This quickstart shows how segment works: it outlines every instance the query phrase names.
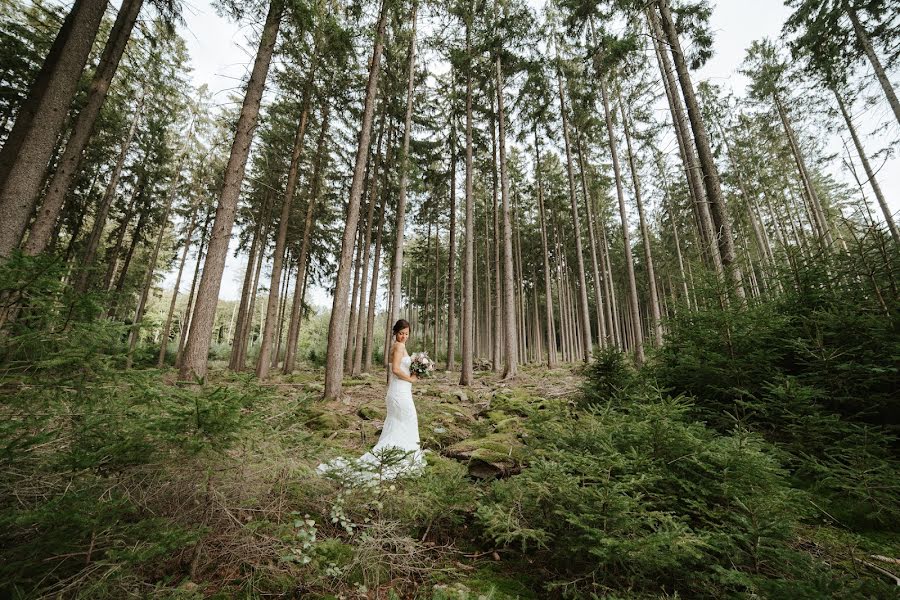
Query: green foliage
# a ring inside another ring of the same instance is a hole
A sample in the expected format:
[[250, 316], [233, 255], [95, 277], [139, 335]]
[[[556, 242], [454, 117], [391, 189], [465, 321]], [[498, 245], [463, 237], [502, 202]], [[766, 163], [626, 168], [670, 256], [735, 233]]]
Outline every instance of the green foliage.
[[585, 367], [584, 372], [586, 378], [585, 383], [582, 387], [582, 393], [578, 398], [583, 406], [593, 406], [602, 405], [616, 398], [625, 398], [638, 387], [639, 383], [637, 373], [627, 360], [624, 354], [613, 348], [595, 350], [593, 360]]
[[771, 448], [759, 436], [740, 429], [724, 436], [690, 419], [691, 402], [650, 393], [629, 402], [561, 415], [536, 427], [529, 440], [534, 455], [530, 467], [518, 475], [494, 484], [476, 514], [489, 539], [542, 559], [552, 583], [573, 593], [605, 589], [627, 589], [649, 593], [660, 588], [694, 597], [752, 592], [769, 579], [794, 578], [810, 561], [790, 547], [791, 530], [804, 511], [799, 495], [790, 488]]
[[[694, 397], [694, 414], [720, 431], [728, 431], [736, 422], [765, 436], [781, 450], [784, 462], [804, 488], [821, 496], [827, 510], [846, 523], [863, 528], [891, 526], [898, 522], [900, 464], [896, 459], [896, 433], [900, 411], [896, 393], [900, 386], [896, 358], [900, 353], [895, 317], [887, 318], [867, 288], [857, 285], [848, 256], [823, 264], [809, 264], [796, 271], [791, 280], [783, 280], [785, 293], [766, 303], [747, 308], [711, 309], [682, 314], [671, 320], [666, 344], [651, 371], [662, 387]], [[882, 272], [874, 271], [871, 281], [888, 289], [889, 283], [877, 279]], [[892, 306], [882, 299], [890, 314], [897, 315], [896, 298]]]

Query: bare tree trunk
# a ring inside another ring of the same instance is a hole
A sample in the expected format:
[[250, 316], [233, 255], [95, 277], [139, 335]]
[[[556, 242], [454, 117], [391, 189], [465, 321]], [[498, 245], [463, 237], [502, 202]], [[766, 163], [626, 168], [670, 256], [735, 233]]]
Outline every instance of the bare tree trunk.
[[259, 222], [260, 227], [256, 251], [252, 264], [248, 261], [248, 271], [242, 296], [242, 300], [240, 326], [237, 328], [232, 346], [232, 360], [229, 368], [237, 373], [246, 369], [246, 363], [250, 332], [254, 318], [256, 300], [262, 268], [267, 250], [270, 231], [272, 193], [270, 190], [264, 200], [264, 208]]
[[773, 100], [788, 139], [789, 144], [807, 200], [811, 209], [812, 217], [826, 248], [832, 248], [833, 238], [822, 206], [815, 190], [789, 118], [780, 98], [775, 93]]
[[381, 259], [382, 244], [386, 207], [386, 202], [385, 200], [386, 192], [382, 191], [380, 203], [380, 213], [375, 247], [375, 251], [372, 263], [372, 268], [366, 326], [365, 355], [363, 365], [363, 370], [367, 372], [371, 370], [374, 350], [374, 337], [375, 315], [379, 274], [379, 267]]
[[852, 119], [842, 98], [838, 92], [836, 87], [832, 86], [832, 90], [842, 115], [844, 119], [865, 172], [869, 183], [875, 195], [892, 237], [895, 243], [900, 244], [900, 233], [894, 220], [867, 156], [853, 124]]
[[721, 189], [718, 172], [709, 143], [709, 139], [700, 111], [669, 5], [669, 0], [657, 0], [661, 15], [662, 27], [668, 39], [685, 102], [688, 116], [693, 132], [699, 160], [703, 175], [706, 197], [710, 204], [711, 214], [715, 225], [723, 267], [731, 275], [734, 291], [740, 301], [743, 302], [744, 292], [741, 271], [737, 264], [732, 234], [724, 196]]
[[[324, 397], [328, 399], [336, 399], [342, 394], [343, 366], [342, 358], [346, 339], [347, 301], [352, 253], [359, 214], [372, 127], [387, 11], [386, 0], [382, 0], [370, 66], [362, 121], [348, 206], [348, 211], [344, 229], [332, 310], [329, 326]], [[408, 96], [407, 141], [410, 130], [413, 71], [411, 67]], [[406, 141], [402, 162], [404, 177], [408, 144]], [[413, 50], [415, 35], [415, 7], [413, 13]], [[414, 52], [410, 52], [410, 63], [414, 65]]]
[[547, 236], [547, 222], [545, 214], [543, 191], [543, 180], [540, 153], [540, 145], [537, 134], [537, 127], [534, 128], [536, 166], [535, 170], [540, 218], [542, 249], [544, 268], [545, 318], [547, 349], [547, 366], [551, 369], [558, 367], [556, 332], [552, 294], [552, 274], [550, 266]]
[[241, 361], [242, 346], [243, 342], [242, 336], [245, 329], [244, 324], [247, 317], [248, 307], [251, 291], [251, 285], [254, 279], [255, 267], [260, 244], [264, 218], [268, 218], [267, 211], [268, 197], [266, 197], [262, 211], [264, 216], [256, 222], [247, 261], [241, 295], [237, 310], [236, 322], [232, 340], [232, 349], [229, 361], [229, 370], [235, 371], [239, 370], [238, 366]]
[[325, 101], [322, 108], [321, 125], [317, 145], [316, 156], [311, 179], [310, 191], [307, 196], [307, 207], [300, 253], [298, 260], [298, 271], [295, 289], [300, 290], [299, 294], [295, 293], [292, 305], [290, 324], [287, 336], [287, 345], [283, 373], [288, 374], [292, 373], [296, 363], [296, 354], [301, 321], [301, 306], [305, 295], [308, 270], [310, 245], [314, 218], [314, 212], [320, 194], [321, 184], [321, 174], [326, 153], [325, 148], [329, 126], [329, 105]]
[[[449, 177], [450, 195], [450, 213], [447, 284], [448, 294], [447, 343], [447, 355], [446, 368], [449, 372], [455, 369], [456, 334], [456, 239], [456, 166], [457, 159], [456, 154], [456, 117], [455, 112], [451, 110], [450, 145], [450, 173]], [[455, 78], [451, 76], [453, 83], [451, 92], [455, 99]]]
[[360, 297], [358, 310], [356, 312], [356, 322], [354, 327], [355, 335], [355, 344], [352, 362], [351, 376], [358, 376], [362, 370], [363, 345], [365, 338], [365, 331], [363, 327], [364, 314], [368, 314], [368, 309], [364, 310], [364, 297], [367, 288], [372, 235], [372, 230], [374, 222], [375, 207], [378, 201], [380, 191], [378, 185], [381, 166], [381, 156], [385, 119], [385, 114], [382, 110], [374, 159], [374, 165], [370, 187], [368, 209], [363, 246], [362, 271], [362, 280], [359, 286]]
[[181, 170], [182, 160], [179, 161], [174, 180], [167, 200], [156, 241], [151, 255], [136, 312], [133, 325], [129, 335], [129, 348], [126, 361], [126, 369], [130, 369], [132, 365], [133, 355], [139, 336], [140, 327], [144, 314], [145, 305], [152, 285], [159, 253], [167, 226], [170, 213], [181, 177]]
[[95, 124], [141, 8], [144, 0], [126, 0], [121, 6], [101, 56], [87, 94], [87, 102], [77, 116], [63, 152], [31, 229], [24, 250], [27, 254], [36, 255], [45, 250], [69, 189], [79, 169], [83, 155], [94, 129]]
[[186, 263], [187, 256], [191, 245], [191, 239], [196, 223], [196, 219], [199, 206], [199, 202], [196, 202], [192, 211], [189, 223], [186, 229], [183, 252], [180, 260], [178, 272], [175, 281], [169, 308], [163, 329], [160, 344], [160, 350], [158, 358], [157, 367], [161, 369], [165, 365], [165, 360], [173, 316], [179, 291], [184, 268]]
[[625, 204], [622, 180], [619, 164], [611, 113], [609, 107], [605, 84], [601, 84], [601, 91], [606, 125], [613, 166], [622, 227], [626, 270], [629, 284], [629, 295], [630, 301], [635, 308], [631, 313], [633, 319], [632, 326], [635, 341], [634, 348], [637, 362], [640, 366], [644, 361], [644, 354], [640, 320], [637, 309], [638, 303], [638, 296], [628, 224], [627, 210]]
[[198, 291], [197, 305], [191, 323], [191, 328], [179, 374], [181, 380], [205, 380], [208, 366], [207, 361], [216, 309], [237, 204], [248, 158], [266, 79], [278, 34], [283, 10], [282, 0], [271, 0], [238, 122], [229, 160], [226, 168], [223, 186], [209, 243], [209, 248]]
[[15, 123], [0, 152], [0, 249], [0, 262], [5, 262], [21, 242], [41, 191], [47, 168], [63, 126], [107, 5], [106, 0], [76, 0], [55, 39], [30, 91], [28, 97], [18, 112]]
[[608, 340], [604, 315], [605, 309], [601, 287], [600, 269], [597, 258], [597, 243], [593, 225], [594, 218], [592, 206], [594, 202], [593, 196], [588, 189], [586, 172], [587, 164], [583, 142], [580, 133], [577, 138], [580, 179], [587, 212], [587, 219], [593, 274], [596, 309], [596, 316], [599, 345], [603, 348], [608, 344]]
[[354, 261], [354, 268], [353, 281], [351, 289], [351, 306], [347, 326], [347, 342], [344, 353], [344, 368], [345, 372], [351, 372], [354, 352], [354, 344], [356, 340], [356, 326], [357, 324], [359, 303], [363, 292], [360, 285], [360, 280], [362, 268], [363, 239], [364, 233], [361, 228], [358, 227], [356, 245], [356, 255]]
[[656, 278], [651, 246], [649, 229], [646, 222], [641, 194], [640, 177], [634, 157], [631, 140], [630, 129], [633, 125], [622, 104], [621, 98], [619, 98], [619, 104], [625, 136], [628, 155], [628, 161], [632, 177], [636, 205], [638, 210], [640, 227], [646, 263], [650, 296], [652, 323], [654, 330], [654, 339], [656, 347], [662, 347], [663, 333], [660, 308], [659, 295], [656, 282]]
[[[285, 259], [286, 267], [286, 271], [283, 283], [283, 290], [281, 296], [281, 301], [278, 314], [278, 327], [275, 335], [274, 350], [272, 353], [271, 368], [278, 369], [279, 358], [282, 342], [284, 322], [288, 295], [290, 288], [290, 277], [292, 273], [293, 265], [289, 259], [290, 255]], [[297, 291], [295, 288], [294, 293], [296, 296]]]
[[201, 230], [200, 245], [198, 249], [193, 277], [180, 329], [179, 342], [176, 354], [175, 368], [180, 369], [183, 362], [184, 349], [189, 333], [189, 329], [192, 319], [195, 296], [195, 291], [200, 277], [201, 267], [208, 238], [209, 222], [212, 213], [208, 210]]
[[859, 18], [856, 8], [848, 0], [842, 0], [842, 4], [850, 19], [858, 40], [871, 64], [878, 80], [886, 96], [898, 123], [900, 123], [900, 102], [884, 69]]
[[83, 294], [87, 289], [90, 272], [102, 236], [106, 221], [118, 184], [127, 154], [136, 132], [142, 113], [146, 92], [142, 97], [134, 114], [129, 132], [124, 141], [103, 197], [98, 207], [90, 235], [81, 259], [80, 272], [74, 287], [75, 291]]
[[308, 76], [301, 105], [301, 114], [295, 135], [286, 185], [279, 218], [279, 223], [274, 252], [270, 291], [267, 302], [265, 323], [263, 329], [259, 357], [256, 367], [257, 378], [264, 382], [269, 372], [274, 333], [279, 299], [278, 294], [280, 286], [287, 241], [287, 231], [290, 223], [293, 200], [296, 190], [306, 131], [308, 122], [311, 88], [316, 69], [313, 65]]
[[589, 361], [591, 357], [592, 338], [590, 323], [588, 298], [582, 247], [580, 221], [576, 193], [566, 103], [561, 72], [557, 70], [557, 78], [566, 155], [566, 164], [569, 188], [569, 196], [575, 242], [576, 264], [578, 269], [579, 299], [581, 318], [580, 323], [582, 327], [581, 334], [584, 353], [582, 357], [585, 362]]
[[653, 34], [653, 41], [672, 118], [682, 162], [685, 168], [689, 191], [693, 201], [693, 211], [704, 250], [703, 256], [708, 259], [719, 276], [724, 275], [718, 246], [715, 242], [715, 231], [707, 202], [695, 149], [689, 141], [687, 117], [682, 100], [678, 93], [672, 64], [668, 54], [661, 47], [661, 42], [664, 38], [658, 17], [653, 9], [648, 6], [647, 15]]
[[134, 209], [138, 196], [143, 195], [143, 190], [146, 183], [142, 178], [133, 191], [126, 209], [117, 228], [112, 234], [116, 240], [112, 247], [107, 249], [105, 257], [107, 261], [107, 268], [101, 288], [104, 291], [109, 291], [112, 286], [112, 282], [114, 278], [119, 257], [127, 232], [128, 227], [134, 214]]
[[503, 303], [504, 339], [504, 369], [502, 375], [504, 380], [516, 377], [518, 373], [518, 351], [515, 315], [515, 294], [513, 266], [512, 227], [510, 209], [509, 186], [506, 159], [506, 118], [503, 99], [504, 83], [501, 60], [498, 54], [495, 60], [496, 70], [496, 90], [498, 102], [498, 136], [503, 222], [503, 266], [504, 270]]
[[465, 203], [465, 230], [463, 264], [463, 298], [461, 330], [461, 370], [460, 385], [468, 386], [472, 384], [475, 348], [474, 343], [474, 287], [475, 283], [474, 272], [475, 265], [474, 246], [475, 224], [474, 220], [473, 175], [472, 106], [472, 81], [471, 64], [472, 60], [471, 37], [471, 13], [466, 19], [466, 57], [467, 61], [466, 78], [466, 124], [465, 128], [466, 146]]

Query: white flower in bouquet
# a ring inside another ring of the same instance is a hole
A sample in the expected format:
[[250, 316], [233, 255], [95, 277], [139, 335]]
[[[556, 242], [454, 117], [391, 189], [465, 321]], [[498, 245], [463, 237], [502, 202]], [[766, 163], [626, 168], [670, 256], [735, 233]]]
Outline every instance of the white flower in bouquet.
[[435, 362], [429, 358], [427, 352], [416, 352], [411, 357], [410, 372], [420, 378], [428, 377], [435, 371]]

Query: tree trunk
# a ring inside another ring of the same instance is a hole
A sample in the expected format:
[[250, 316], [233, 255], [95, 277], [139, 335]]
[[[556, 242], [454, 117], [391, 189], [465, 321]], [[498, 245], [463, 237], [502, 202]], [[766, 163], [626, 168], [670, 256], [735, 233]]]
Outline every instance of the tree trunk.
[[209, 247], [198, 292], [197, 303], [183, 362], [179, 374], [181, 380], [205, 380], [207, 372], [207, 361], [216, 309], [236, 209], [258, 115], [262, 96], [282, 17], [282, 0], [271, 0], [239, 118], [228, 164], [225, 171], [224, 182], [209, 243]]
[[875, 195], [889, 230], [893, 238], [895, 243], [900, 244], [900, 233], [894, 220], [867, 156], [854, 126], [848, 110], [836, 87], [831, 88], [848, 129], [867, 177], [869, 183]]
[[[186, 230], [184, 245], [184, 249], [180, 260], [179, 267], [174, 286], [169, 308], [163, 329], [160, 344], [160, 350], [157, 363], [157, 367], [161, 369], [165, 365], [165, 360], [173, 316], [179, 291], [184, 268], [191, 244], [191, 239], [196, 223], [196, 219], [199, 206], [199, 202], [196, 202], [192, 211], [189, 223]], [[254, 239], [254, 246], [257, 240]]]
[[474, 343], [474, 270], [475, 266], [474, 247], [475, 226], [474, 219], [473, 177], [472, 98], [472, 79], [471, 66], [472, 60], [471, 37], [471, 13], [466, 19], [466, 128], [465, 133], [466, 143], [465, 208], [465, 228], [463, 265], [461, 343], [461, 368], [460, 385], [470, 386], [473, 381], [474, 354], [475, 350]]
[[515, 312], [515, 288], [513, 267], [512, 229], [506, 154], [506, 118], [503, 99], [504, 83], [501, 60], [498, 55], [495, 60], [496, 72], [496, 90], [498, 102], [498, 136], [503, 222], [503, 271], [504, 280], [503, 293], [504, 369], [501, 377], [506, 380], [516, 377], [518, 373], [518, 351]]
[[344, 354], [344, 372], [352, 372], [354, 349], [354, 345], [356, 341], [356, 327], [358, 319], [359, 305], [363, 291], [360, 284], [360, 280], [362, 268], [362, 261], [364, 232], [358, 227], [356, 245], [356, 253], [353, 270], [354, 270], [351, 292], [351, 305], [349, 317], [349, 321], [346, 326], [347, 328], [347, 342]]
[[812, 217], [826, 247], [830, 249], [834, 241], [822, 206], [815, 190], [802, 154], [794, 131], [786, 111], [778, 95], [774, 93], [773, 100], [786, 133], [791, 151], [812, 213]]
[[600, 276], [600, 270], [597, 258], [597, 242], [593, 225], [594, 218], [592, 206], [594, 202], [593, 196], [588, 189], [586, 171], [588, 165], [580, 132], [577, 137], [579, 168], [582, 190], [587, 212], [587, 217], [594, 285], [598, 339], [599, 344], [603, 349], [608, 343], [607, 333], [605, 323], [603, 295], [601, 291], [602, 282]]
[[[456, 232], [456, 120], [455, 112], [451, 110], [450, 119], [451, 123], [450, 132], [450, 173], [449, 177], [450, 195], [450, 213], [449, 236], [447, 286], [448, 315], [447, 322], [447, 353], [446, 368], [449, 372], [455, 369], [456, 332]], [[455, 97], [455, 79], [451, 76], [453, 82], [451, 94]]]
[[136, 132], [141, 117], [146, 96], [146, 91], [140, 101], [133, 117], [129, 132], [124, 141], [103, 197], [97, 209], [90, 235], [81, 259], [80, 272], [75, 284], [74, 288], [77, 293], [83, 293], [87, 290], [91, 268], [101, 239], [108, 215], [128, 152]]
[[535, 169], [538, 197], [538, 203], [540, 218], [542, 250], [544, 269], [545, 314], [547, 350], [547, 367], [554, 370], [558, 365], [556, 332], [552, 292], [552, 274], [550, 266], [547, 236], [547, 221], [545, 213], [543, 190], [543, 181], [540, 154], [540, 146], [536, 126], [534, 132], [536, 165]]
[[631, 140], [630, 129], [633, 125], [625, 110], [620, 97], [619, 104], [625, 136], [628, 155], [628, 161], [632, 177], [636, 205], [638, 210], [640, 227], [645, 257], [650, 295], [651, 312], [655, 346], [662, 347], [663, 333], [661, 318], [660, 305], [651, 246], [649, 229], [646, 222], [641, 194], [640, 177], [635, 160]]
[[264, 381], [268, 376], [279, 299], [278, 294], [280, 287], [287, 240], [287, 232], [291, 217], [291, 210], [296, 189], [306, 130], [308, 121], [311, 87], [315, 73], [315, 67], [312, 67], [308, 77], [301, 106], [301, 114], [295, 135], [285, 192], [281, 208], [274, 252], [270, 291], [267, 302], [265, 323], [263, 331], [259, 356], [256, 367], [256, 374], [259, 381]]
[[636, 308], [639, 304], [638, 296], [630, 238], [627, 211], [625, 203], [621, 173], [619, 164], [611, 113], [609, 107], [605, 84], [601, 84], [601, 91], [606, 125], [615, 178], [616, 188], [622, 226], [626, 270], [628, 278], [630, 302], [635, 309], [631, 311], [632, 320], [632, 327], [635, 342], [633, 347], [635, 351], [636, 360], [639, 366], [644, 362], [643, 338], [640, 318]]
[[126, 369], [130, 369], [132, 365], [133, 355], [139, 336], [141, 322], [143, 318], [147, 299], [152, 285], [159, 253], [167, 226], [170, 212], [174, 201], [181, 175], [181, 160], [179, 163], [166, 205], [157, 238], [151, 255], [142, 289], [129, 339], [129, 348], [126, 363]]
[[557, 78], [566, 155], [566, 164], [569, 188], [569, 196], [575, 244], [576, 260], [576, 265], [578, 269], [579, 299], [581, 319], [580, 319], [583, 356], [582, 357], [585, 362], [590, 361], [591, 356], [592, 340], [586, 279], [585, 273], [578, 208], [575, 183], [566, 104], [561, 72], [557, 70]]
[[736, 263], [736, 253], [724, 196], [721, 189], [718, 172], [710, 146], [707, 132], [700, 111], [669, 5], [669, 0], [657, 0], [661, 15], [662, 27], [668, 39], [685, 102], [688, 116], [693, 132], [703, 177], [706, 194], [715, 227], [723, 268], [730, 274], [735, 294], [742, 303], [745, 296], [740, 268]]
[[45, 250], [51, 238], [51, 233], [72, 183], [79, 170], [80, 164], [111, 83], [131, 34], [144, 0], [126, 0], [121, 7], [102, 53], [88, 92], [87, 102], [77, 116], [63, 152], [32, 227], [24, 249], [27, 254], [36, 255]]
[[[363, 327], [364, 314], [368, 314], [368, 309], [364, 310], [364, 295], [367, 289], [371, 246], [372, 242], [372, 231], [374, 223], [375, 206], [378, 202], [380, 192], [378, 184], [382, 162], [381, 156], [385, 119], [385, 111], [381, 113], [378, 138], [375, 152], [373, 173], [371, 179], [368, 208], [363, 246], [362, 271], [362, 280], [359, 286], [360, 299], [356, 316], [355, 333], [355, 343], [351, 371], [351, 376], [358, 376], [362, 371], [363, 346], [365, 338], [365, 331]], [[374, 300], [370, 298], [369, 304]], [[377, 278], [373, 273], [373, 278]]]
[[693, 212], [704, 251], [703, 256], [708, 259], [720, 277], [724, 274], [718, 245], [714, 243], [715, 231], [707, 202], [695, 149], [689, 142], [688, 125], [682, 100], [678, 92], [670, 57], [661, 47], [661, 42], [664, 38], [658, 17], [652, 8], [648, 8], [647, 15], [653, 34], [653, 41], [672, 118], [682, 163], [685, 169], [688, 186], [693, 202]]
[[[366, 372], [370, 371], [372, 365], [374, 349], [374, 337], [375, 315], [379, 274], [379, 267], [381, 259], [383, 233], [386, 209], [386, 191], [382, 191], [380, 203], [380, 213], [374, 253], [372, 264], [372, 272], [370, 284], [369, 299], [367, 310], [365, 352], [362, 370]], [[387, 173], [385, 168], [385, 181]]]
[[[369, 152], [372, 124], [374, 112], [387, 11], [386, 0], [382, 0], [375, 36], [373, 52], [370, 65], [362, 122], [348, 204], [348, 209], [343, 236], [328, 336], [326, 375], [324, 395], [325, 399], [336, 399], [341, 395], [343, 375], [343, 352], [346, 341], [347, 301], [352, 254], [359, 215], [367, 159]], [[408, 93], [407, 125], [411, 119], [411, 97], [413, 70], [410, 68], [410, 87]], [[413, 33], [415, 30], [415, 7], [413, 13]], [[404, 151], [402, 166], [406, 164], [406, 151]], [[411, 52], [410, 63], [414, 62], [414, 52]], [[404, 136], [409, 136], [408, 126]], [[408, 141], [405, 145], [408, 151]]]
[[301, 309], [306, 289], [306, 283], [309, 260], [309, 252], [314, 216], [314, 212], [318, 199], [321, 186], [321, 176], [326, 152], [325, 148], [329, 126], [329, 105], [325, 101], [322, 108], [321, 125], [317, 143], [316, 158], [311, 179], [311, 189], [307, 197], [307, 207], [300, 253], [298, 260], [298, 272], [294, 290], [300, 290], [299, 294], [295, 291], [291, 312], [290, 324], [287, 336], [286, 354], [283, 370], [284, 375], [292, 373], [296, 362], [296, 354], [301, 321]]
[[858, 40], [871, 64], [878, 80], [887, 98], [898, 123], [900, 123], [900, 102], [886, 73], [872, 45], [868, 35], [861, 23], [857, 12], [850, 2], [843, 0], [842, 4], [850, 19]]
[[143, 189], [146, 183], [142, 179], [137, 185], [131, 196], [127, 207], [117, 228], [111, 235], [116, 240], [112, 248], [108, 248], [105, 256], [107, 263], [107, 268], [101, 288], [104, 291], [110, 291], [116, 270], [118, 260], [127, 232], [128, 227], [134, 214], [134, 209], [138, 196], [143, 195]]
[[207, 210], [200, 236], [200, 245], [198, 249], [193, 277], [180, 329], [179, 342], [176, 354], [175, 368], [180, 369], [183, 362], [184, 350], [188, 337], [190, 324], [192, 320], [195, 293], [200, 275], [201, 267], [208, 238], [211, 211]]
[[0, 262], [4, 262], [20, 244], [42, 189], [45, 174], [63, 126], [107, 5], [106, 0], [76, 0], [63, 23], [35, 80], [0, 153], [0, 254]]

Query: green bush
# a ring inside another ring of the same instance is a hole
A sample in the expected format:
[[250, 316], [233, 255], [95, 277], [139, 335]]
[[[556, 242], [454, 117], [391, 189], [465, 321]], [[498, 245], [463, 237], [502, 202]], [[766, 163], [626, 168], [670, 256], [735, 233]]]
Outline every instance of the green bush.
[[791, 548], [792, 530], [807, 510], [800, 494], [791, 488], [772, 448], [757, 435], [741, 429], [723, 436], [688, 417], [693, 407], [687, 399], [648, 395], [617, 406], [607, 405], [546, 420], [532, 432], [530, 444], [533, 454], [531, 465], [519, 475], [494, 483], [476, 514], [486, 536], [494, 542], [517, 549], [546, 567], [552, 585], [580, 593], [610, 589], [627, 589], [650, 594], [662, 590], [691, 597], [720, 597], [731, 594], [757, 593], [775, 581], [787, 591], [796, 588], [797, 593], [810, 584], [802, 574], [811, 568], [809, 557]]

